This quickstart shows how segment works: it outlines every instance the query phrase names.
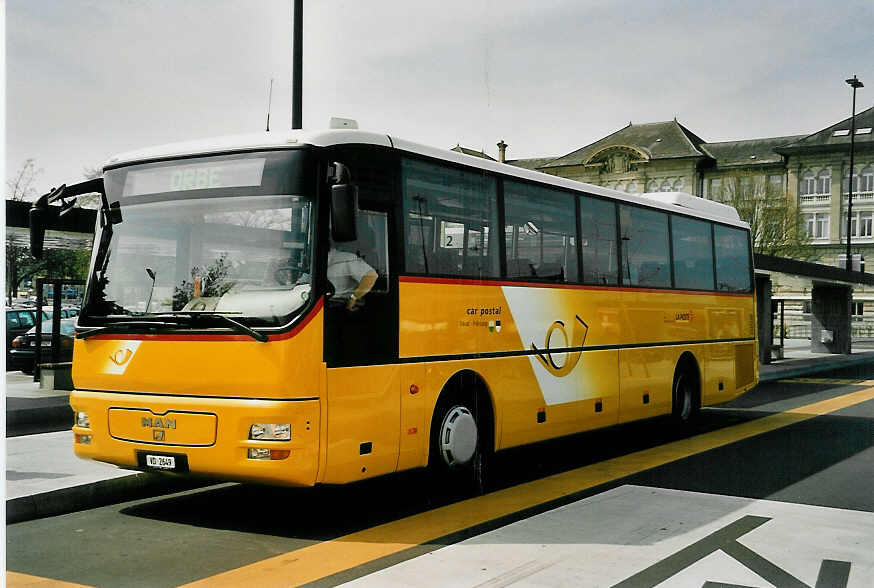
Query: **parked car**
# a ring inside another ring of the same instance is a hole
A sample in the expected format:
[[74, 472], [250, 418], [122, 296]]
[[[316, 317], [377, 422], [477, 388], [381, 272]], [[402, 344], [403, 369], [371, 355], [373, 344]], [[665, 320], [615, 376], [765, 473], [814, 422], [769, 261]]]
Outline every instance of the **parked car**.
[[[13, 340], [9, 355], [13, 360], [6, 365], [12, 365], [14, 369], [19, 369], [26, 374], [33, 374], [36, 367], [36, 327], [34, 326], [24, 334], [18, 336]], [[73, 345], [75, 334], [75, 319], [69, 318], [60, 320], [60, 340], [58, 362], [65, 362], [72, 361]], [[51, 362], [52, 320], [42, 322], [41, 351], [39, 357], [39, 363], [46, 363]]]
[[13, 369], [12, 365], [10, 352], [12, 347], [12, 343], [15, 338], [28, 332], [35, 324], [35, 309], [31, 309], [23, 307], [6, 307], [6, 351], [7, 369]]
[[[69, 318], [77, 316], [79, 313], [79, 308], [74, 306], [64, 305], [61, 309], [60, 314], [61, 318]], [[43, 305], [43, 320], [49, 320], [53, 317], [54, 311], [53, 306], [49, 305]]]

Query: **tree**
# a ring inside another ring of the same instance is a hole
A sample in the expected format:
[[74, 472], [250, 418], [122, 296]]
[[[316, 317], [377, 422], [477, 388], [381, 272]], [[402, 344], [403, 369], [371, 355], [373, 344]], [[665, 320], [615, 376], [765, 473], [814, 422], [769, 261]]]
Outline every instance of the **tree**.
[[[43, 258], [38, 260], [30, 256], [29, 247], [18, 245], [13, 237], [7, 232], [6, 243], [6, 283], [7, 303], [12, 302], [22, 282], [36, 277], [84, 279], [86, 275], [90, 256], [88, 250], [52, 249], [45, 249]], [[19, 201], [30, 201], [35, 199], [38, 194], [35, 184], [43, 170], [36, 167], [35, 159], [27, 159], [13, 177], [7, 179], [7, 195], [10, 200]]]
[[819, 256], [815, 248], [811, 246], [811, 238], [807, 232], [803, 216], [797, 206], [786, 198], [779, 186], [767, 181], [765, 177], [748, 172], [738, 172], [723, 178], [722, 196], [721, 201], [734, 207], [743, 221], [749, 223], [754, 252], [764, 254], [807, 261], [815, 261]]
[[[28, 248], [17, 244], [12, 235], [7, 230], [6, 241], [6, 280], [7, 302], [11, 304], [19, 284], [33, 274], [29, 267], [34, 259], [30, 256]], [[35, 183], [42, 171], [36, 167], [34, 159], [30, 158], [25, 161], [13, 177], [7, 179], [7, 199], [15, 201], [25, 201], [32, 200], [36, 195]]]

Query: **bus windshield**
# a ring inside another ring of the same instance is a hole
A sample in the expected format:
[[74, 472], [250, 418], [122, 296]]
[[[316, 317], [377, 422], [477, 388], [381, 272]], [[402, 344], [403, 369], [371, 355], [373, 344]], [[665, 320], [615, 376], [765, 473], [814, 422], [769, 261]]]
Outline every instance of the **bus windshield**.
[[249, 326], [280, 326], [287, 323], [309, 300], [313, 237], [313, 197], [300, 183], [293, 181], [297, 171], [275, 161], [250, 156], [242, 159], [207, 159], [126, 169], [124, 177], [109, 178], [107, 184], [109, 199], [119, 198], [124, 222], [102, 229], [112, 233], [106, 248], [95, 251], [91, 281], [83, 314], [84, 319], [126, 320], [172, 314], [224, 314]]

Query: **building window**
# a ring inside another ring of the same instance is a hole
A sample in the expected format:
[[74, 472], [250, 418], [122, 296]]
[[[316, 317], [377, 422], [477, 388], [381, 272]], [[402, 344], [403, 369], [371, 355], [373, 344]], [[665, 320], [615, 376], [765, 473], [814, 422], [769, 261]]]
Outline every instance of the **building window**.
[[657, 181], [655, 180], [651, 180], [647, 185], [647, 192], [655, 192], [659, 191], [659, 185]]
[[802, 177], [799, 191], [800, 195], [805, 196], [814, 194], [816, 189], [816, 179], [815, 174], [811, 171], [807, 171]]
[[869, 166], [862, 170], [861, 175], [860, 192], [874, 192], [874, 169]]
[[[872, 218], [872, 211], [854, 211], [850, 219], [851, 231], [851, 236], [862, 238], [874, 236], [874, 227], [871, 226], [874, 221]], [[841, 235], [846, 238], [846, 224], [844, 221], [841, 228]]]
[[712, 200], [717, 201], [722, 201], [722, 183], [721, 178], [715, 178], [711, 180], [711, 184], [710, 195]]
[[771, 185], [775, 187], [778, 191], [782, 191], [782, 182], [783, 176], [778, 174], [779, 175], [770, 175], [768, 179]]
[[638, 191], [637, 182], [633, 180], [629, 182], [629, 183], [626, 190], [628, 193], [635, 193]]
[[829, 235], [829, 217], [828, 213], [812, 213], [810, 214], [805, 214], [804, 216], [807, 233], [812, 239], [828, 239]]
[[672, 185], [669, 179], [664, 179], [661, 185], [660, 190], [662, 192], [670, 192], [672, 189]]
[[819, 174], [817, 178], [816, 187], [816, 194], [827, 195], [831, 193], [831, 169], [823, 169]]
[[864, 306], [864, 302], [852, 302], [852, 316], [863, 316]]
[[673, 184], [673, 186], [672, 190], [678, 192], [683, 191], [684, 185], [684, 180], [685, 179], [681, 178], [676, 180]]
[[[852, 189], [855, 194], [859, 192], [859, 177], [858, 173], [854, 173], [852, 177]], [[844, 176], [842, 183], [842, 189], [844, 194], [849, 194], [849, 170]]]

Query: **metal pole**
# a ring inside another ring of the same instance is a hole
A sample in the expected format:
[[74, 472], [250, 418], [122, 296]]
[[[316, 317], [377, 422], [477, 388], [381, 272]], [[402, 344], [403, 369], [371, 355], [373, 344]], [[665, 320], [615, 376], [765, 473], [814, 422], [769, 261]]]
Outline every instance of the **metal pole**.
[[780, 304], [780, 346], [783, 353], [785, 354], [784, 340], [784, 336], [785, 326], [784, 328], [785, 321], [785, 317], [784, 313], [785, 309], [785, 301], [781, 299]]
[[37, 300], [37, 306], [35, 316], [36, 324], [35, 339], [36, 353], [34, 360], [33, 381], [38, 382], [40, 377], [39, 372], [39, 357], [42, 347], [42, 310], [44, 302], [43, 290], [46, 278], [36, 278]]
[[850, 135], [850, 157], [849, 172], [848, 176], [849, 180], [849, 187], [847, 213], [847, 232], [846, 255], [846, 267], [847, 271], [851, 271], [852, 267], [851, 254], [851, 232], [853, 189], [854, 159], [855, 114], [856, 90], [864, 85], [858, 79], [856, 75], [853, 77], [844, 81], [853, 88], [852, 101]]
[[302, 22], [303, 20], [303, 0], [294, 0], [293, 31], [293, 75], [292, 120], [292, 129], [302, 129], [302, 70], [303, 32]]

